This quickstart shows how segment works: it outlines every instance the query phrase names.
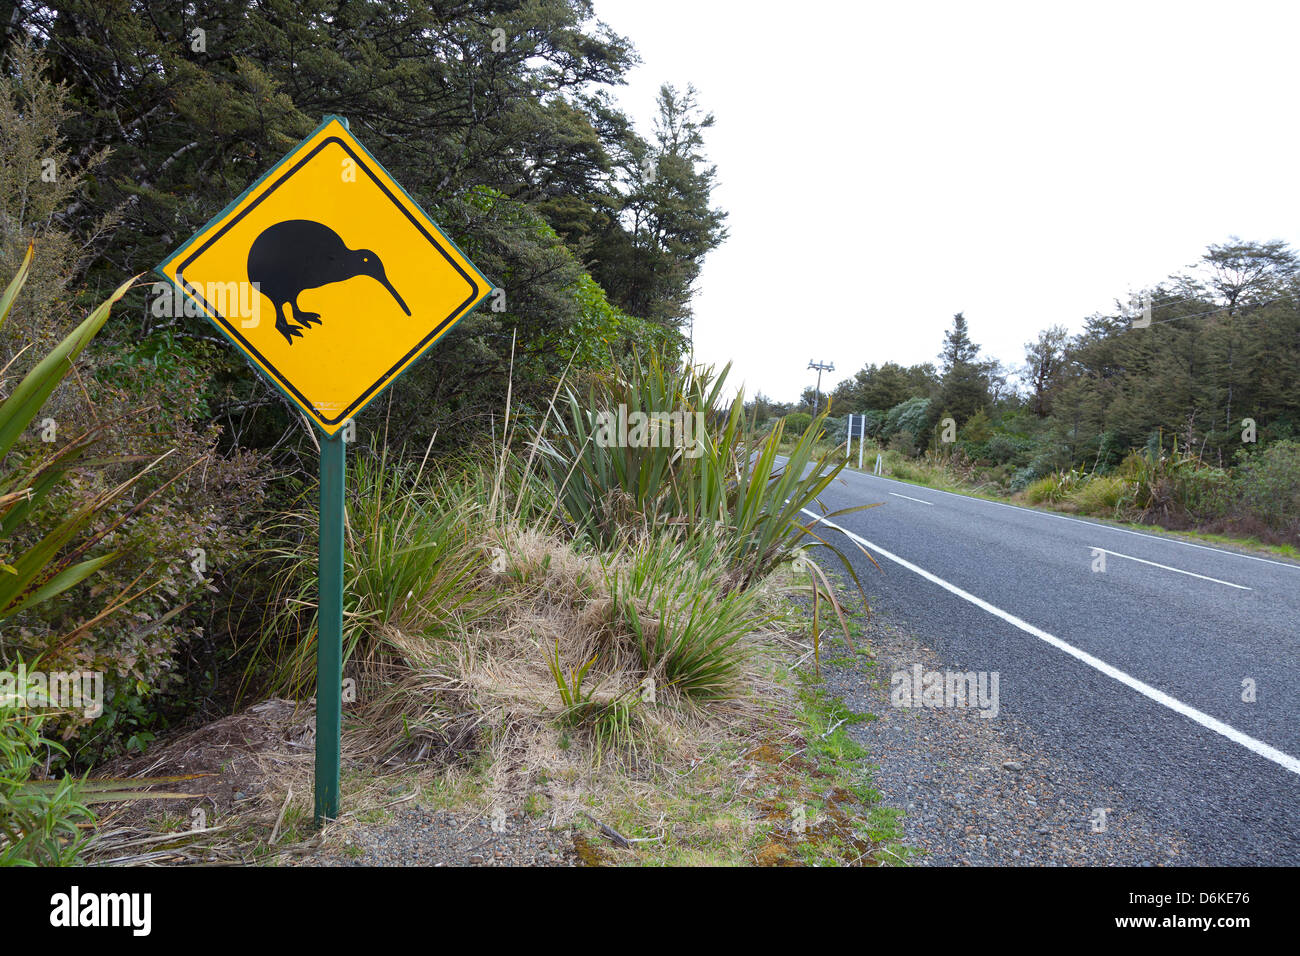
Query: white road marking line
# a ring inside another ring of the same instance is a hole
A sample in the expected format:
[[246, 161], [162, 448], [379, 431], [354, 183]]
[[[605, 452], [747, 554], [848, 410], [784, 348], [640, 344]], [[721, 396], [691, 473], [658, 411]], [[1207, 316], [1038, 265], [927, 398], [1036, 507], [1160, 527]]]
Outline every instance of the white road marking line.
[[1145, 564], [1166, 570], [1225, 585], [1231, 587], [1249, 591], [1253, 588], [1191, 572], [1102, 548], [1093, 547], [1089, 550], [1097, 551]]
[[1027, 633], [1043, 641], [1160, 704], [1295, 774], [1300, 775], [1300, 759], [1290, 755], [1245, 734], [1225, 723], [1186, 704], [1051, 634], [977, 597], [865, 539], [853, 532], [806, 509], [801, 510], [827, 526], [839, 531], [851, 539]]
[[[1015, 510], [1019, 512], [1083, 524], [1092, 527], [1180, 545], [1221, 554], [1270, 564], [1300, 571], [1300, 564], [1292, 563], [1194, 543], [1176, 538], [1136, 531], [1097, 521], [1091, 521], [1037, 509], [942, 490], [935, 488], [927, 488], [928, 491]], [[898, 480], [863, 472], [845, 470], [842, 474], [851, 474], [860, 477], [906, 484]]]
[[932, 506], [933, 502], [926, 501], [908, 496], [890, 492], [891, 495], [927, 505], [928, 506]]

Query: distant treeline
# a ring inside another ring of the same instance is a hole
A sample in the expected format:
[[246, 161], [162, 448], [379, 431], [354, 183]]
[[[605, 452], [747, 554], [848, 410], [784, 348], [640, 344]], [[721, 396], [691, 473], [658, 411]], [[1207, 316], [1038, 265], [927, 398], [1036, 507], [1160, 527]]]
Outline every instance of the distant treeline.
[[[1119, 466], [1131, 450], [1178, 449], [1206, 463], [1225, 468], [1276, 440], [1300, 437], [1300, 259], [1282, 242], [1245, 242], [1235, 239], [1209, 248], [1192, 271], [1170, 277], [1145, 295], [1122, 300], [1113, 314], [1090, 316], [1076, 335], [1055, 324], [1026, 345], [1022, 362], [1010, 366], [982, 355], [962, 314], [955, 315], [937, 364], [869, 363], [831, 391], [834, 414], [865, 414], [870, 436], [909, 454], [943, 445], [942, 420], [952, 417], [960, 443], [972, 458], [1010, 469], [1014, 491], [1057, 470], [1079, 468], [1104, 473]], [[795, 405], [780, 405], [760, 396], [751, 406], [762, 418], [793, 411], [811, 411], [812, 389]]]

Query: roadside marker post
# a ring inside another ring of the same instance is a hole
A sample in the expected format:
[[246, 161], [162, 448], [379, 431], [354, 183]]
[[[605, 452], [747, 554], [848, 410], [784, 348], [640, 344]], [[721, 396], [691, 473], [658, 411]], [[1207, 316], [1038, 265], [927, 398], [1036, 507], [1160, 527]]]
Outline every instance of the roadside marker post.
[[291, 404], [300, 409], [319, 433], [320, 457], [315, 774], [315, 818], [317, 825], [338, 817], [340, 803], [346, 462], [347, 424], [494, 290], [492, 284], [351, 133], [345, 118], [328, 115], [319, 127], [154, 270], [203, 314]]
[[859, 447], [858, 466], [859, 471], [863, 468], [866, 414], [856, 417], [851, 412], [848, 416], [846, 448], [846, 461], [851, 461], [851, 448], [856, 426]]

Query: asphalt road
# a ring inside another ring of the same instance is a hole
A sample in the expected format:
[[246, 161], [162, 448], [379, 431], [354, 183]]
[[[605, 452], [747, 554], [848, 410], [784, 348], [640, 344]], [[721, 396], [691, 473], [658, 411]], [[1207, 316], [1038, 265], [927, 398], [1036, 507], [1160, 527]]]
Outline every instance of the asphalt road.
[[1214, 865], [1300, 864], [1300, 565], [1045, 512], [930, 489], [846, 470], [822, 498], [828, 510], [879, 501], [881, 506], [831, 520], [870, 551], [882, 569], [878, 571], [836, 530], [827, 535], [852, 560], [874, 610], [918, 632], [955, 670], [999, 673], [999, 710], [1029, 725], [1052, 757], [1095, 775], [1124, 794], [1126, 803], [1182, 832], [1196, 862]]

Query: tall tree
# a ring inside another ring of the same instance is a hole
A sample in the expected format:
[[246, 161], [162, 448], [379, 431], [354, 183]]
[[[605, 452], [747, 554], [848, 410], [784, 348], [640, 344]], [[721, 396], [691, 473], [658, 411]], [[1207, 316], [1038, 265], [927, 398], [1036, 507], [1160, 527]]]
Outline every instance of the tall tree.
[[1026, 345], [1026, 374], [1032, 393], [1031, 401], [1034, 414], [1040, 418], [1046, 417], [1050, 409], [1050, 394], [1060, 383], [1065, 364], [1065, 347], [1068, 340], [1068, 331], [1064, 326], [1055, 325], [1039, 333], [1038, 339]]
[[702, 111], [694, 86], [681, 92], [667, 83], [659, 90], [653, 143], [646, 143], [632, 136], [621, 157], [622, 195], [602, 234], [592, 246], [592, 272], [623, 310], [670, 328], [686, 326], [691, 320], [690, 299], [705, 255], [726, 239], [725, 213], [710, 204], [717, 173], [704, 154], [704, 132], [715, 124], [713, 115]]
[[970, 338], [968, 325], [964, 313], [954, 314], [952, 327], [945, 333], [944, 347], [940, 354], [942, 375], [941, 406], [952, 414], [959, 424], [965, 421], [989, 404], [987, 370], [980, 361], [980, 348]]
[[1217, 331], [1215, 346], [1222, 352], [1223, 360], [1219, 378], [1225, 396], [1223, 405], [1225, 429], [1231, 430], [1233, 423], [1233, 407], [1239, 385], [1238, 356], [1242, 347], [1242, 310], [1277, 295], [1300, 268], [1300, 259], [1281, 239], [1264, 242], [1244, 242], [1233, 235], [1228, 243], [1209, 246], [1199, 265], [1205, 287], [1224, 309], [1224, 315], [1210, 327]]

